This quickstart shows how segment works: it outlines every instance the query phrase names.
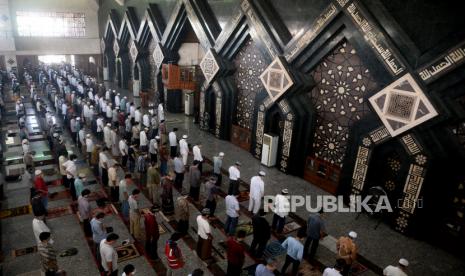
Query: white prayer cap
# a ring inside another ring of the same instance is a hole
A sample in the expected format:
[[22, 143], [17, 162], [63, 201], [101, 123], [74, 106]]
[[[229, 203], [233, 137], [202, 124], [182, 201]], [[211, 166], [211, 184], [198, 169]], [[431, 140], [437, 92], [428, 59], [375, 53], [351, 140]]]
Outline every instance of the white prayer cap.
[[156, 136], [155, 139], [158, 140], [161, 138], [158, 136]]
[[107, 123], [107, 127], [108, 125], [110, 128], [111, 124], [112, 123]]
[[357, 234], [355, 231], [350, 231], [348, 235], [350, 237], [353, 239], [356, 239], [358, 235]]
[[280, 192], [283, 194], [288, 194], [288, 192], [289, 194], [288, 189], [284, 189]]
[[182, 137], [183, 139], [187, 139], [189, 137], [187, 135], [183, 135]]
[[220, 152], [219, 155], [221, 157], [223, 157], [225, 155], [224, 152]]
[[91, 134], [87, 134], [86, 136], [87, 138], [91, 138]]
[[42, 171], [40, 170], [36, 170], [35, 173], [36, 176], [40, 175], [41, 173], [42, 175]]
[[406, 258], [402, 258], [399, 260], [399, 264], [405, 266], [406, 268], [409, 264], [408, 260], [404, 259]]
[[259, 171], [259, 175], [261, 176], [265, 176], [267, 174], [263, 171]]
[[81, 178], [85, 178], [86, 176], [87, 175], [83, 172], [81, 172], [81, 174], [80, 172], [78, 176]]

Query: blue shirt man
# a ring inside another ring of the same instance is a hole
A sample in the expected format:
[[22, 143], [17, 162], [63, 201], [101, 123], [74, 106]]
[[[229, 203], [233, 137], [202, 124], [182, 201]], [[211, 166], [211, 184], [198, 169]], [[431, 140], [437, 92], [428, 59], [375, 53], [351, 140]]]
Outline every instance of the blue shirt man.
[[304, 247], [302, 242], [306, 235], [305, 229], [301, 228], [298, 232], [296, 238], [292, 237], [288, 237], [282, 244], [282, 246], [287, 252], [286, 259], [284, 264], [281, 270], [281, 275], [285, 275], [288, 267], [292, 262], [292, 275], [297, 275], [299, 267], [303, 257]]

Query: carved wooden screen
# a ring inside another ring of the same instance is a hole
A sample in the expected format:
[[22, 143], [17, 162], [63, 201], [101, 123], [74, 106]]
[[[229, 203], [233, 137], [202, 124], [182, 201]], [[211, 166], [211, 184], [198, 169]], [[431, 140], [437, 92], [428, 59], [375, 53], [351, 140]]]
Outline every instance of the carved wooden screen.
[[[316, 83], [316, 85], [309, 95], [316, 108], [317, 114], [317, 125], [314, 137], [312, 158], [313, 156], [317, 162], [320, 160], [341, 168], [342, 166], [348, 139], [350, 126], [367, 114], [369, 110], [366, 99], [369, 91], [374, 91], [377, 87], [375, 82], [372, 78], [369, 71], [363, 64], [355, 49], [347, 42], [347, 41], [343, 41], [328, 55], [316, 67], [311, 73]], [[337, 186], [338, 183], [331, 184]], [[334, 187], [329, 190], [333, 191]]]

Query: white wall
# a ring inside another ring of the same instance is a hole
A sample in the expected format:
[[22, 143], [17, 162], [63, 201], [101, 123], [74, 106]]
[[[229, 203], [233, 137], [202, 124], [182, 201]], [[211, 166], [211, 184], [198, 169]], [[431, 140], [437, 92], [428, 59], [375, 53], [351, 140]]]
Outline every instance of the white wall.
[[180, 47], [178, 51], [180, 58], [178, 62], [178, 65], [182, 66], [199, 65], [205, 54], [204, 50], [203, 49], [200, 45], [199, 43], [183, 43]]
[[[32, 55], [55, 54], [100, 54], [100, 46], [98, 28], [98, 6], [95, 0], [9, 0], [10, 13], [12, 20], [13, 32], [15, 36], [15, 46], [17, 55]], [[85, 13], [86, 17], [86, 36], [82, 38], [60, 38], [38, 37], [18, 37], [16, 31], [16, 23], [15, 19], [16, 11], [23, 11], [44, 12], [48, 11], [69, 12], [78, 12]], [[2, 50], [2, 45], [0, 45], [0, 53]]]

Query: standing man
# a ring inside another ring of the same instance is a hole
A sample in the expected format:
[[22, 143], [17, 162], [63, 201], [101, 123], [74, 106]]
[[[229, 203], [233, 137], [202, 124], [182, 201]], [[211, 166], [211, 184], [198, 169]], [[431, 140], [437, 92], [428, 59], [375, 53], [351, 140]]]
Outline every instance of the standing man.
[[175, 158], [177, 151], [177, 145], [178, 141], [177, 140], [176, 133], [178, 129], [177, 128], [173, 128], [173, 130], [169, 133], [168, 138], [169, 138], [170, 150], [170, 154], [171, 158]]
[[87, 158], [88, 164], [91, 165], [91, 156], [94, 149], [94, 144], [92, 139], [91, 134], [87, 134], [86, 137], [85, 141]]
[[103, 130], [104, 140], [106, 147], [110, 149], [112, 147], [111, 132], [111, 123], [107, 123]]
[[152, 137], [154, 138], [150, 139], [149, 146], [149, 150], [150, 158], [151, 162], [153, 162], [157, 163], [157, 157], [158, 147], [158, 143], [156, 137]]
[[43, 217], [34, 217], [33, 222], [32, 220], [32, 225], [34, 236], [38, 245], [39, 245], [41, 241], [40, 236], [41, 233], [44, 232], [50, 232], [50, 230], [46, 224], [45, 223]]
[[140, 219], [141, 217], [139, 207], [138, 198], [140, 193], [140, 189], [134, 189], [129, 197], [128, 201], [130, 212], [130, 232], [134, 237], [136, 239], [140, 239]]
[[251, 177], [249, 205], [248, 211], [252, 212], [254, 215], [257, 214], [260, 209], [261, 205], [261, 199], [263, 198], [264, 194], [264, 183], [262, 178], [266, 175], [264, 171], [260, 171], [257, 176]]
[[228, 194], [234, 194], [239, 193], [239, 184], [240, 172], [239, 168], [241, 165], [242, 164], [238, 161], [236, 161], [234, 165], [229, 168], [229, 178], [230, 182], [228, 192]]
[[201, 142], [198, 142], [193, 148], [194, 161], [198, 161], [198, 168], [200, 172], [201, 174], [202, 172], [202, 168], [203, 158], [201, 153], [201, 149], [202, 145]]
[[238, 194], [229, 194], [225, 199], [226, 210], [227, 218], [225, 225], [225, 231], [227, 235], [232, 236], [234, 235], [236, 229], [237, 223], [238, 225], [239, 211], [240, 209], [238, 199], [237, 201]]
[[107, 233], [103, 223], [103, 219], [105, 215], [103, 212], [99, 212], [91, 221], [92, 239], [93, 239], [96, 251], [96, 255], [99, 260], [100, 260], [99, 248], [100, 244], [101, 241], [106, 238]]
[[116, 233], [110, 233], [107, 237], [100, 242], [100, 251], [101, 263], [104, 270], [104, 275], [113, 276], [118, 276], [118, 265], [117, 263], [118, 259], [118, 255], [116, 251], [113, 247], [119, 237]]
[[323, 238], [327, 235], [326, 232], [325, 223], [323, 219], [323, 209], [320, 209], [318, 213], [310, 215], [307, 221], [307, 238], [304, 247], [304, 255], [307, 255], [310, 246], [310, 253], [309, 255], [310, 259], [313, 259], [316, 253], [319, 244], [319, 240]]
[[342, 259], [345, 261], [345, 265], [341, 274], [344, 275], [348, 275], [351, 267], [354, 261], [355, 261], [357, 257], [357, 253], [358, 249], [355, 243], [355, 240], [358, 236], [356, 232], [352, 231], [350, 231], [347, 236], [340, 237], [336, 243], [337, 250], [338, 254], [337, 255], [337, 259]]
[[190, 216], [189, 203], [187, 199], [187, 196], [181, 195], [181, 196], [177, 198], [176, 203], [175, 213], [177, 221], [177, 228], [176, 230], [180, 233], [184, 235], [188, 233], [187, 232], [189, 227], [189, 218]]
[[74, 184], [75, 179], [77, 176], [77, 168], [75, 162], [77, 158], [77, 156], [73, 154], [71, 154], [69, 160], [64, 163], [63, 164], [64, 167], [67, 175], [68, 182], [70, 187], [70, 191], [73, 201], [77, 201], [77, 196]]
[[210, 211], [210, 216], [214, 216], [217, 204], [217, 200], [219, 189], [215, 184], [216, 182], [216, 178], [215, 176], [211, 176], [207, 182], [206, 181], [205, 187], [207, 194], [206, 203], [205, 208], [208, 208]]
[[127, 163], [128, 159], [128, 148], [127, 139], [121, 139], [119, 142], [119, 148], [121, 156], [122, 164], [123, 168], [126, 168]]
[[100, 115], [96, 121], [96, 127], [97, 136], [100, 141], [103, 140], [104, 123], [103, 116]]
[[270, 226], [268, 222], [264, 217], [265, 213], [263, 209], [259, 209], [261, 210], [252, 218], [253, 234], [253, 239], [251, 244], [250, 249], [251, 254], [259, 258], [261, 257], [266, 247], [267, 242], [271, 237], [271, 230]]
[[222, 152], [221, 151], [218, 155], [213, 157], [213, 172], [216, 177], [217, 180], [216, 183], [217, 186], [221, 186], [222, 180], [222, 176], [221, 172], [223, 157], [224, 159], [224, 153]]
[[34, 187], [36, 190], [40, 195], [42, 203], [45, 209], [46, 211], [48, 207], [48, 187], [45, 183], [44, 179], [43, 178], [42, 171], [40, 170], [36, 170], [35, 172]]
[[388, 276], [407, 276], [407, 268], [409, 264], [408, 260], [402, 258], [398, 261], [398, 265], [396, 266], [390, 265], [386, 267], [383, 271], [383, 275]]
[[147, 152], [148, 146], [148, 142], [147, 133], [149, 129], [148, 128], [144, 128], [139, 134], [139, 145], [140, 151], [145, 152]]
[[281, 234], [283, 230], [286, 216], [289, 214], [290, 209], [290, 205], [289, 201], [287, 197], [288, 193], [288, 189], [283, 189], [281, 193], [281, 194], [276, 195], [274, 202], [274, 214], [271, 228], [278, 233]]
[[114, 202], [118, 202], [119, 196], [118, 178], [117, 174], [117, 170], [116, 166], [118, 165], [117, 163], [113, 163], [108, 170], [108, 185], [110, 188], [111, 201]]
[[87, 237], [91, 237], [92, 235], [92, 231], [90, 223], [90, 218], [92, 217], [92, 213], [90, 204], [88, 200], [88, 198], [91, 192], [87, 189], [84, 189], [80, 194], [79, 198], [78, 199], [78, 209], [81, 221], [83, 222], [83, 226], [86, 238]]
[[147, 252], [151, 259], [158, 259], [157, 249], [157, 245], [160, 234], [159, 231], [159, 226], [155, 215], [151, 212], [145, 212], [144, 217], [144, 221], [146, 236], [145, 248]]
[[235, 238], [230, 236], [227, 242], [227, 258], [228, 262], [227, 271], [227, 276], [232, 276], [241, 275], [242, 269], [245, 259], [245, 249], [242, 243], [247, 233], [243, 230], [239, 230]]
[[149, 196], [150, 201], [154, 204], [156, 205], [161, 206], [160, 193], [160, 175], [157, 169], [157, 167], [156, 163], [152, 161], [149, 166], [147, 170], [147, 188]]
[[76, 194], [78, 197], [78, 199], [84, 189], [84, 181], [86, 181], [86, 174], [82, 172], [80, 173], [79, 173], [77, 178], [74, 181], [74, 186]]
[[296, 276], [298, 272], [299, 267], [303, 257], [303, 246], [302, 242], [305, 237], [305, 229], [302, 228], [298, 230], [297, 237], [289, 237], [282, 243], [282, 247], [286, 249], [287, 253], [285, 262], [281, 270], [281, 274], [285, 276], [288, 267], [292, 262], [292, 274], [290, 275]]
[[262, 264], [259, 264], [256, 268], [255, 272], [255, 276], [275, 276], [274, 271], [276, 268], [276, 260], [272, 258], [270, 258], [266, 260], [266, 265]]
[[187, 165], [187, 161], [189, 150], [187, 140], [188, 136], [187, 135], [183, 135], [181, 140], [179, 141], [180, 153], [182, 157], [182, 160], [185, 167]]
[[40, 256], [41, 262], [41, 269], [45, 276], [54, 276], [59, 271], [58, 267], [57, 256], [57, 251], [53, 248], [51, 240], [51, 236], [50, 232], [45, 231], [40, 233], [39, 237], [40, 241], [37, 248]]
[[198, 169], [199, 161], [195, 160], [194, 160], [193, 164], [189, 169], [189, 179], [190, 189], [189, 194], [191, 198], [195, 201], [199, 201], [200, 184], [201, 171]]
[[108, 185], [108, 162], [109, 160], [107, 155], [108, 151], [108, 148], [104, 146], [102, 151], [99, 154], [99, 164], [101, 171], [100, 177], [101, 175], [101, 181], [103, 185]]
[[211, 258], [212, 241], [213, 237], [212, 236], [209, 222], [208, 217], [210, 213], [210, 209], [204, 208], [201, 213], [201, 215], [198, 215], [196, 221], [197, 221], [198, 231], [197, 230], [198, 236], [198, 241], [196, 251], [197, 255], [203, 260]]
[[182, 189], [183, 181], [184, 179], [185, 167], [181, 158], [181, 156], [178, 152], [176, 155], [176, 157], [173, 162], [174, 163], [175, 181], [174, 186], [179, 189]]

